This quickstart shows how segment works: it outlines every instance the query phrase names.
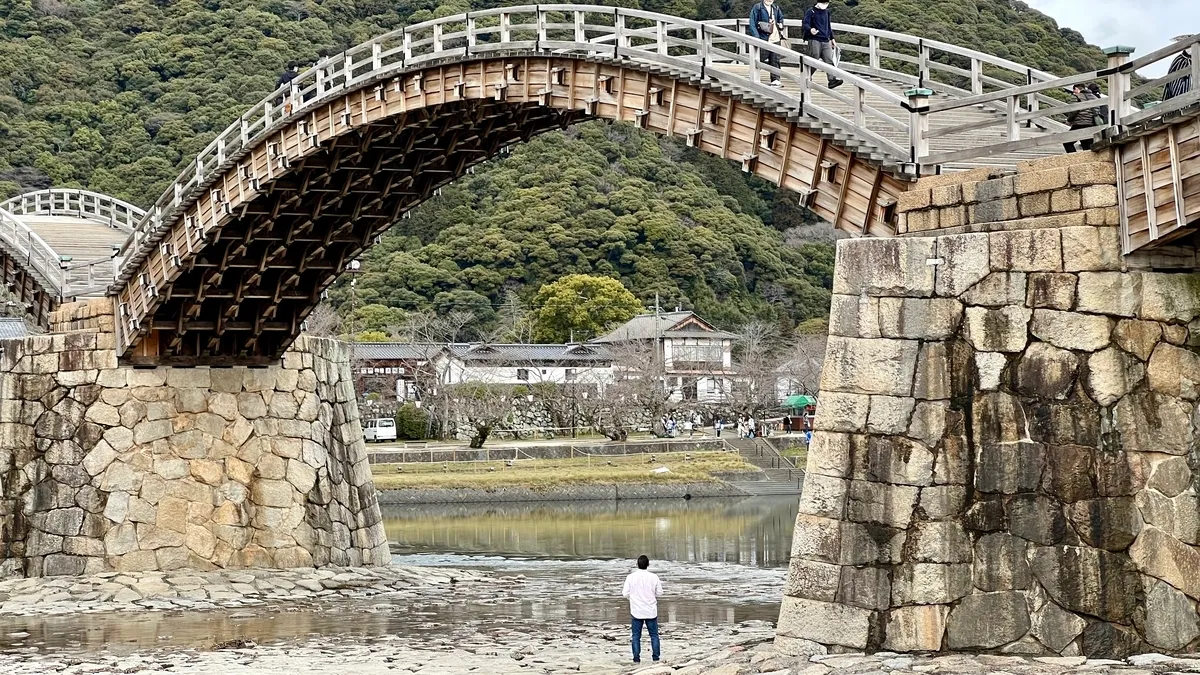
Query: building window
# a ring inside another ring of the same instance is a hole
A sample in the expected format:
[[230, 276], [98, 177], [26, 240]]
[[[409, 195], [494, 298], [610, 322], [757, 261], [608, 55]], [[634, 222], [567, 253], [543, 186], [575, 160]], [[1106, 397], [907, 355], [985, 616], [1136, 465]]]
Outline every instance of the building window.
[[576, 379], [576, 369], [572, 368], [566, 368], [565, 371], [565, 381], [570, 382], [574, 382]]
[[521, 381], [529, 381], [530, 377], [529, 369], [519, 368], [517, 370], [517, 379]]

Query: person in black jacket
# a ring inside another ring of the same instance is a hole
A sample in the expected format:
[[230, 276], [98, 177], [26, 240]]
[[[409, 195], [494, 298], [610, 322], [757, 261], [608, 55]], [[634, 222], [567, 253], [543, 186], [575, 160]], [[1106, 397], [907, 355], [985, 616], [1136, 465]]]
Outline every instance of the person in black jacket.
[[[1098, 108], [1087, 108], [1067, 114], [1067, 121], [1072, 131], [1094, 127], [1099, 113]], [[1082, 102], [1098, 99], [1086, 85], [1077, 83], [1072, 86], [1072, 93], [1076, 102]], [[1079, 140], [1079, 146], [1085, 151], [1090, 151], [1093, 141], [1090, 137]], [[1067, 153], [1076, 153], [1075, 142], [1064, 143], [1064, 148]]]
[[[751, 8], [749, 32], [752, 36], [766, 41], [774, 45], [780, 45], [782, 41], [783, 23], [784, 17], [781, 9], [774, 0], [761, 0]], [[760, 60], [764, 63], [777, 69], [780, 65], [780, 53], [768, 50], [761, 50]], [[778, 73], [772, 72], [770, 76], [770, 85], [776, 87], [780, 86]]]
[[[807, 11], [803, 19], [802, 30], [805, 38], [808, 42], [810, 56], [832, 65], [836, 65], [835, 52], [838, 47], [833, 34], [831, 16], [828, 0], [819, 0], [814, 6]], [[827, 81], [830, 89], [840, 86], [844, 81], [830, 74]]]

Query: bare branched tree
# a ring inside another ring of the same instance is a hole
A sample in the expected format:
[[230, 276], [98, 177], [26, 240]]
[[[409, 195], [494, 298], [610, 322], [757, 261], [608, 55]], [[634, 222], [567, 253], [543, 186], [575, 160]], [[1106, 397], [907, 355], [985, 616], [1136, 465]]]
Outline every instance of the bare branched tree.
[[320, 302], [309, 314], [304, 322], [305, 332], [310, 335], [317, 337], [336, 337], [342, 333], [344, 321], [341, 315], [327, 302]]
[[455, 425], [459, 422], [465, 423], [473, 433], [469, 443], [470, 448], [481, 448], [494, 430], [502, 425], [510, 418], [515, 402], [513, 387], [479, 382], [470, 382], [443, 386], [439, 391], [439, 398], [444, 398], [446, 406], [436, 406], [450, 411]]
[[676, 383], [668, 380], [660, 351], [652, 341], [642, 341], [607, 345], [613, 359], [613, 382], [605, 389], [597, 406], [587, 406], [596, 415], [590, 424], [612, 440], [624, 440], [628, 433], [641, 424], [648, 424], [660, 435], [666, 433], [658, 420], [678, 406], [672, 397], [680, 390]]
[[819, 392], [821, 375], [827, 343], [827, 335], [800, 335], [793, 341], [787, 358], [782, 365], [780, 372], [781, 387], [787, 390], [783, 394], [802, 394], [814, 396]]
[[509, 290], [506, 294], [503, 303], [497, 311], [497, 325], [485, 338], [488, 342], [499, 343], [527, 343], [532, 341], [533, 320], [527, 306], [513, 290]]
[[753, 321], [744, 325], [736, 332], [738, 337], [734, 339], [733, 368], [736, 374], [731, 378], [722, 380], [726, 402], [737, 413], [758, 417], [778, 407], [780, 369], [789, 357], [790, 340], [781, 333], [777, 324], [763, 321]]

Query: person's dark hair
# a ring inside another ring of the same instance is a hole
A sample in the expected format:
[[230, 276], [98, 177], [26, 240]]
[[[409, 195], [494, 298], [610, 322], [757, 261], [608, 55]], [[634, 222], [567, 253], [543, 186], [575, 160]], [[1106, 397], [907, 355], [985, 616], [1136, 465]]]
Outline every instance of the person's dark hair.
[[639, 569], [644, 570], [648, 568], [650, 563], [649, 558], [645, 555], [641, 555], [637, 560], [637, 565]]
[[1099, 96], [1101, 92], [1100, 86], [1096, 83], [1093, 82], [1088, 85], [1088, 90], [1094, 94]]

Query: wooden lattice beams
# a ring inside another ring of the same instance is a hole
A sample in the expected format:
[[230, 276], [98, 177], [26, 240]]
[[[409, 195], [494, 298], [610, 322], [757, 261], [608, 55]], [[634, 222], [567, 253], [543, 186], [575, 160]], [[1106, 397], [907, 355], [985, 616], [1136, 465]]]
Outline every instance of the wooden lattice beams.
[[255, 361], [276, 359], [294, 338], [299, 326], [327, 287], [355, 257], [405, 212], [505, 146], [590, 117], [631, 121], [655, 133], [685, 136], [698, 148], [740, 163], [744, 168], [795, 192], [812, 195], [811, 208], [840, 228], [854, 233], [893, 234], [893, 224], [881, 221], [875, 199], [897, 197], [906, 184], [866, 161], [851, 161], [851, 152], [755, 104], [691, 82], [611, 63], [547, 57], [501, 58], [434, 67], [364, 86], [312, 111], [270, 135], [195, 200], [126, 279], [117, 299], [121, 355], [137, 363]]
[[1123, 240], [1126, 254], [1146, 248], [1159, 248], [1195, 234], [1200, 224], [1200, 116], [1195, 116], [1138, 136], [1116, 147], [1114, 151], [1117, 168], [1119, 204], [1122, 216]]

